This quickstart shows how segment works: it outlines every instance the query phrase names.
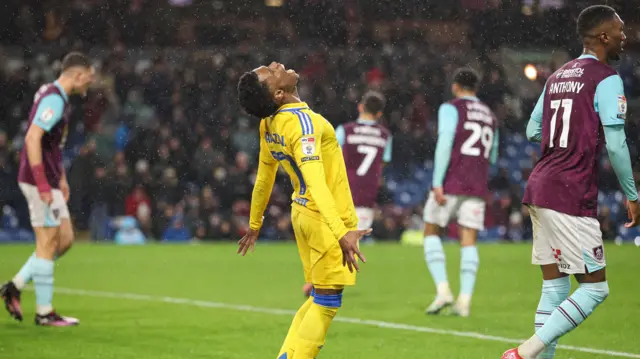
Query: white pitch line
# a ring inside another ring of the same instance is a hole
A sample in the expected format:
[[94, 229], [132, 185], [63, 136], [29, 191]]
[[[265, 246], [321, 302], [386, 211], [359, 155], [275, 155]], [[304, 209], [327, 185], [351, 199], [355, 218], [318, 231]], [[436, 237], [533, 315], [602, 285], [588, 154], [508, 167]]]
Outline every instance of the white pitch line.
[[[163, 296], [156, 296], [130, 293], [108, 292], [56, 287], [54, 292], [61, 294], [120, 299], [157, 302], [188, 305], [200, 307], [215, 308], [275, 315], [280, 315], [293, 316], [296, 311], [290, 310], [258, 307], [247, 305], [241, 305]], [[481, 333], [450, 330], [396, 323], [338, 316], [333, 321], [391, 329], [446, 335], [458, 337], [474, 338], [480, 340], [501, 342], [512, 344], [517, 344], [523, 342], [524, 340], [481, 334]], [[557, 348], [567, 350], [601, 355], [613, 357], [636, 358], [640, 359], [640, 354], [566, 345], [558, 345]]]

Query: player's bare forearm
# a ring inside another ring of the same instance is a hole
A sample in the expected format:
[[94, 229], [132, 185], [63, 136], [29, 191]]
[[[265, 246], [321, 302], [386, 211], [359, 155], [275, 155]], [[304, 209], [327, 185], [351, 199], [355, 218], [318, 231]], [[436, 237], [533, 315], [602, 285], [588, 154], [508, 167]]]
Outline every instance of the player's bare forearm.
[[324, 169], [322, 162], [317, 161], [307, 163], [301, 167], [301, 171], [306, 182], [312, 198], [329, 227], [337, 240], [341, 239], [348, 231], [337, 209], [335, 200], [326, 183]]
[[250, 221], [250, 229], [258, 231], [262, 226], [263, 214], [268, 204], [275, 180], [277, 172], [278, 164], [271, 164], [260, 162], [257, 173], [256, 182], [253, 189], [251, 202]]
[[63, 164], [61, 164], [60, 167], [60, 171], [61, 175], [60, 180], [66, 182], [67, 182], [67, 180], [66, 169], [65, 169]]

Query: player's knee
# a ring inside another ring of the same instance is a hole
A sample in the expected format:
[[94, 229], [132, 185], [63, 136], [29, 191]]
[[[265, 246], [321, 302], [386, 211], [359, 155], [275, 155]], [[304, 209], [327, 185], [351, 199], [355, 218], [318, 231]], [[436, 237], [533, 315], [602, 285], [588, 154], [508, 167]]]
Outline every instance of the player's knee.
[[427, 223], [425, 221], [424, 230], [424, 236], [440, 235], [439, 234], [439, 228], [435, 224]]
[[459, 229], [460, 240], [460, 244], [462, 247], [473, 246], [476, 244], [477, 238], [478, 230], [463, 226], [460, 226]]
[[72, 247], [74, 239], [74, 233], [73, 228], [70, 222], [63, 222], [60, 227], [59, 238], [59, 242], [56, 255], [59, 257], [63, 255]]
[[53, 228], [45, 228], [41, 227], [34, 230], [36, 238], [36, 256], [40, 258], [53, 259], [56, 253], [58, 248], [59, 240], [55, 233]]
[[72, 246], [74, 239], [75, 235], [74, 234], [73, 229], [68, 229], [70, 230], [61, 231], [60, 236], [60, 247], [63, 248], [68, 249]]

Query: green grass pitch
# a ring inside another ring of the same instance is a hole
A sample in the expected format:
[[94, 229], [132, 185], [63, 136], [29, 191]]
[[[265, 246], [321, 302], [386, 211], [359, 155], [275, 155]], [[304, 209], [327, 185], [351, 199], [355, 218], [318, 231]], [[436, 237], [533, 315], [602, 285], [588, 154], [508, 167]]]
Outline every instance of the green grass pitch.
[[[57, 263], [54, 302], [60, 313], [81, 318], [81, 326], [74, 328], [40, 328], [33, 325], [33, 291], [24, 292], [23, 303], [26, 318], [24, 323], [13, 322], [4, 312], [0, 312], [0, 359], [126, 359], [275, 358], [291, 319], [290, 312], [303, 302], [301, 269], [295, 246], [288, 244], [258, 245], [255, 252], [244, 258], [235, 255], [235, 246], [230, 244], [200, 245], [153, 245], [138, 247], [80, 244]], [[495, 359], [516, 343], [501, 342], [506, 338], [525, 339], [532, 334], [534, 312], [538, 301], [541, 282], [539, 270], [530, 264], [530, 245], [480, 245], [481, 262], [471, 317], [466, 319], [448, 316], [428, 317], [422, 313], [433, 297], [434, 289], [423, 259], [422, 248], [392, 244], [362, 245], [368, 260], [362, 267], [357, 286], [346, 291], [339, 321], [334, 323], [319, 358], [344, 359], [402, 358], [406, 359], [443, 358]], [[561, 344], [583, 350], [596, 348], [596, 353], [564, 348], [557, 350], [557, 359], [579, 358], [584, 359], [625, 357], [640, 358], [640, 288], [638, 281], [640, 249], [632, 245], [616, 246], [610, 243], [606, 248], [611, 296], [582, 326], [561, 340]], [[0, 278], [10, 278], [34, 249], [30, 246], [0, 246]], [[458, 287], [459, 250], [457, 245], [446, 245], [449, 278], [454, 289]]]

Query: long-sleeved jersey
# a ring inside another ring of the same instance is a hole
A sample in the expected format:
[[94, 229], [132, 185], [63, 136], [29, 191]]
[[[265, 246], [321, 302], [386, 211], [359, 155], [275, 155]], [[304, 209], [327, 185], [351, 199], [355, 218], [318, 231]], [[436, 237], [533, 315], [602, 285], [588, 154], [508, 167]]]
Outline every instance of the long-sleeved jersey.
[[280, 164], [289, 176], [294, 188], [292, 196], [293, 206], [298, 210], [322, 220], [327, 223], [337, 240], [341, 238], [349, 231], [357, 228], [357, 219], [342, 152], [333, 127], [325, 118], [309, 109], [306, 103], [295, 103], [282, 106], [275, 115], [261, 120], [260, 129], [260, 149], [258, 173], [252, 196], [250, 223], [251, 229], [258, 230], [262, 224], [263, 213], [267, 206], [278, 167]]

